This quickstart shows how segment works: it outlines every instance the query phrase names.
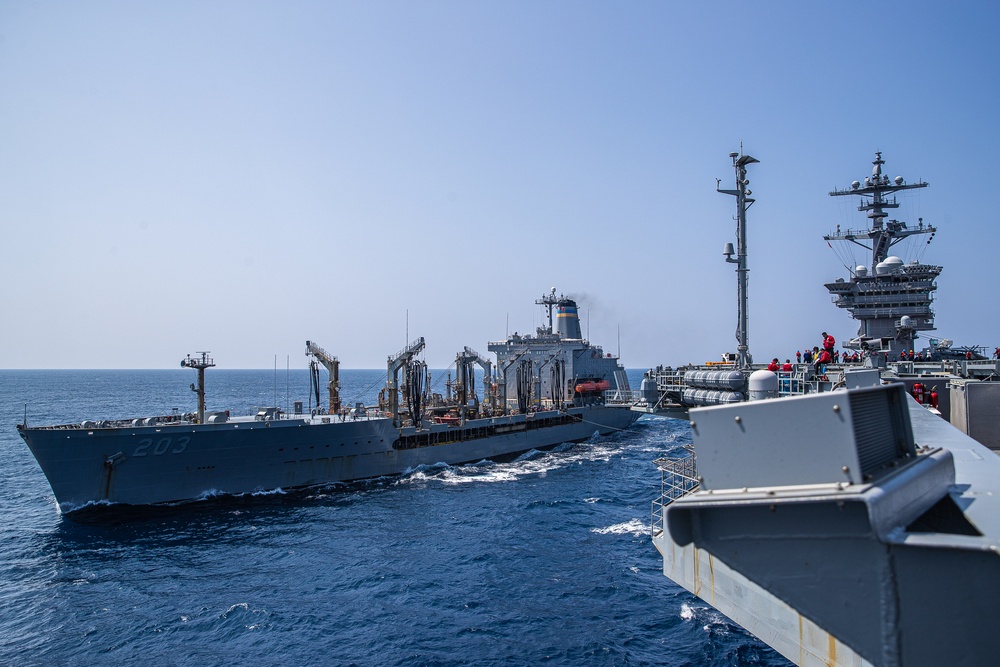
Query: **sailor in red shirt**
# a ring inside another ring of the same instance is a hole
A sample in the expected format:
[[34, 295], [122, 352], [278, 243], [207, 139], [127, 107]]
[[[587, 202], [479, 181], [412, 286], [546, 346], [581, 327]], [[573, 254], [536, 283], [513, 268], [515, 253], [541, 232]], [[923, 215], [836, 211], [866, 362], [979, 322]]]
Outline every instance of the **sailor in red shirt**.
[[779, 368], [778, 358], [774, 358], [767, 367], [767, 370], [774, 372], [778, 372]]
[[823, 348], [827, 351], [832, 355], [835, 345], [835, 340], [833, 336], [824, 331], [822, 332], [823, 342]]
[[815, 364], [815, 373], [817, 376], [822, 375], [825, 370], [825, 366], [831, 362], [832, 358], [828, 350], [825, 349], [821, 351], [817, 350], [817, 358]]

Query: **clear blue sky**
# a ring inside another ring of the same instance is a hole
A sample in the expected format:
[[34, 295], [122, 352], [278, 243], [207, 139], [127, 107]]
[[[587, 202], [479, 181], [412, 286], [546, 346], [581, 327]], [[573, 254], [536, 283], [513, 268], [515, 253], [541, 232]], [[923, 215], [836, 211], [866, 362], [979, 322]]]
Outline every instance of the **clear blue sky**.
[[992, 3], [888, 2], [245, 2], [0, 2], [0, 368], [165, 368], [197, 350], [209, 350], [223, 368], [270, 368], [276, 357], [302, 367], [304, 340], [315, 340], [351, 368], [379, 368], [409, 337], [426, 336], [428, 363], [446, 368], [465, 344], [485, 353], [487, 341], [534, 329], [543, 314], [532, 302], [551, 287], [578, 297], [591, 340], [620, 352], [627, 367], [707, 361], [735, 347], [735, 274], [720, 252], [734, 237], [734, 198], [716, 193], [716, 177], [732, 186], [731, 151], [743, 148], [761, 161], [749, 173], [756, 202], [749, 215], [751, 350], [758, 362], [818, 343], [823, 329], [846, 341], [857, 327], [821, 287], [847, 271], [821, 237], [836, 227], [865, 224], [854, 202], [826, 194], [870, 173], [874, 151], [883, 150], [888, 175], [930, 182], [894, 216], [940, 227], [921, 259], [944, 265], [936, 301], [938, 333], [961, 344], [1000, 345], [996, 307], [994, 157], [1000, 154], [998, 8]]

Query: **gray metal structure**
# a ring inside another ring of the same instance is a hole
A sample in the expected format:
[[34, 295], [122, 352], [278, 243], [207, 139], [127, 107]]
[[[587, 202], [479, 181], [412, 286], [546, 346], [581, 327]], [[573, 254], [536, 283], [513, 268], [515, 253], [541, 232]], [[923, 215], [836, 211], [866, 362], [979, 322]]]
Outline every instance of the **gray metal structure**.
[[737, 212], [737, 238], [736, 259], [732, 259], [733, 249], [731, 244], [727, 243], [724, 249], [727, 262], [737, 264], [737, 283], [738, 287], [737, 366], [741, 369], [748, 369], [753, 362], [749, 351], [748, 282], [748, 262], [746, 216], [748, 210], [755, 200], [749, 196], [753, 193], [748, 188], [750, 182], [747, 177], [747, 165], [760, 162], [750, 155], [742, 154], [742, 145], [741, 152], [730, 153], [736, 176], [735, 189], [719, 189], [721, 180], [717, 180], [717, 192], [736, 196]]
[[204, 421], [205, 417], [205, 369], [215, 366], [214, 361], [208, 356], [209, 352], [197, 352], [201, 356], [192, 357], [189, 355], [180, 362], [181, 367], [186, 367], [196, 369], [198, 379], [197, 386], [191, 384], [191, 390], [197, 394], [198, 399], [197, 416], [200, 421]]
[[[832, 195], [859, 194], [872, 222], [870, 230], [841, 232], [823, 238], [858, 243], [872, 251], [872, 267], [857, 266], [850, 280], [827, 285], [837, 302], [861, 322], [859, 336], [845, 347], [866, 351], [864, 364], [830, 365], [819, 379], [797, 363], [792, 371], [776, 373], [782, 398], [756, 401], [751, 378], [747, 395], [737, 393], [738, 379], [715, 367], [651, 370], [644, 380], [646, 411], [690, 418], [693, 441], [658, 460], [663, 489], [652, 511], [652, 539], [663, 558], [665, 575], [696, 594], [799, 665], [991, 665], [1000, 650], [1000, 635], [995, 634], [993, 600], [1000, 590], [1000, 458], [988, 448], [1000, 449], [1000, 384], [1000, 362], [971, 354], [942, 360], [943, 344], [930, 359], [908, 359], [915, 333], [934, 329], [930, 295], [941, 267], [902, 262], [887, 253], [900, 239], [936, 230], [886, 219], [885, 209], [897, 206], [886, 194], [927, 185], [883, 177], [878, 153], [872, 177]], [[698, 384], [712, 394], [717, 407], [697, 407], [684, 397]]]
[[[335, 414], [339, 413], [341, 409], [341, 405], [339, 393], [340, 386], [339, 375], [339, 362], [338, 358], [328, 353], [316, 343], [307, 340], [305, 354], [312, 357], [326, 368], [328, 372], [329, 414]], [[319, 404], [318, 395], [317, 397], [317, 407]]]
[[386, 387], [388, 396], [388, 416], [397, 420], [399, 416], [399, 371], [412, 361], [415, 356], [425, 348], [425, 341], [423, 337], [419, 338], [411, 342], [402, 350], [393, 355], [387, 357], [387, 383]]
[[490, 342], [487, 349], [497, 355], [498, 382], [504, 409], [523, 411], [531, 409], [563, 409], [568, 406], [580, 407], [604, 402], [608, 393], [619, 403], [630, 404], [633, 395], [625, 371], [617, 358], [583, 338], [579, 320], [578, 305], [573, 299], [562, 295], [556, 297], [553, 287], [550, 293], [535, 301], [547, 309], [548, 325], [537, 328], [535, 335], [515, 333], [503, 341]]
[[833, 296], [836, 305], [847, 310], [859, 323], [858, 336], [844, 347], [868, 351], [877, 355], [874, 361], [882, 365], [913, 349], [916, 333], [935, 329], [931, 295], [937, 288], [935, 281], [943, 267], [914, 261], [907, 263], [889, 253], [893, 246], [914, 235], [928, 235], [928, 244], [936, 232], [936, 227], [924, 224], [922, 218], [915, 226], [908, 226], [906, 222], [888, 218], [888, 210], [899, 208], [895, 193], [928, 187], [926, 182], [907, 183], [900, 175], [892, 179], [881, 172], [884, 161], [880, 152], [876, 152], [871, 176], [852, 183], [850, 189], [831, 191], [829, 196], [858, 196], [861, 200], [858, 210], [867, 214], [870, 226], [865, 229], [838, 231], [824, 236], [824, 240], [856, 244], [870, 252], [870, 264], [854, 267], [848, 280], [840, 279], [825, 286]]
[[665, 492], [653, 506], [653, 542], [664, 558], [664, 574], [698, 595], [799, 665], [989, 665], [1000, 651], [1000, 636], [995, 631], [995, 599], [1000, 587], [1000, 458], [917, 403], [899, 383], [806, 396], [697, 409], [691, 411], [693, 443], [686, 457], [660, 462]]
[[[399, 474], [423, 465], [468, 463], [488, 459], [505, 459], [533, 449], [544, 450], [565, 442], [581, 442], [595, 435], [628, 428], [639, 416], [629, 409], [630, 392], [595, 391], [559, 401], [534, 399], [522, 411], [492, 410], [465, 418], [465, 406], [428, 406], [422, 381], [427, 367], [413, 358], [425, 345], [422, 337], [388, 359], [385, 409], [360, 405], [331, 414], [321, 409], [288, 415], [276, 407], [263, 408], [248, 416], [232, 416], [223, 410], [207, 414], [204, 409], [204, 369], [215, 364], [205, 353], [181, 362], [199, 371], [199, 412], [48, 426], [17, 425], [17, 430], [42, 468], [62, 511], [69, 512], [94, 503], [156, 504], [189, 500], [211, 495], [253, 493]], [[491, 343], [499, 348], [498, 359], [509, 361], [515, 348], [532, 369], [547, 358], [566, 358], [574, 372], [590, 380], [605, 377], [628, 383], [617, 359], [601, 358], [601, 348], [549, 331], [536, 337], [511, 336], [505, 343]], [[307, 343], [307, 354], [326, 360], [332, 373], [340, 364], [314, 343]], [[571, 316], [560, 331], [579, 332], [574, 309], [565, 298], [560, 312]], [[491, 364], [467, 347], [462, 357], [489, 370]], [[405, 368], [407, 379], [403, 389], [407, 410], [400, 405], [398, 372]], [[486, 391], [491, 394], [497, 381], [486, 370]], [[331, 376], [331, 402], [340, 402]]]
[[[863, 183], [855, 181], [849, 190], [835, 190], [831, 195], [854, 195], [863, 198], [859, 210], [867, 212], [872, 228], [864, 230], [840, 231], [822, 238], [856, 244], [871, 252], [872, 265], [854, 267], [850, 281], [840, 279], [825, 286], [835, 295], [835, 304], [848, 310], [860, 322], [859, 335], [843, 347], [860, 352], [858, 361], [827, 364], [821, 371], [810, 363], [795, 363], [776, 371], [780, 396], [795, 396], [828, 391], [844, 385], [848, 371], [862, 366], [881, 369], [882, 379], [903, 382], [909, 391], [919, 384], [927, 397], [933, 392], [943, 417], [950, 420], [950, 396], [955, 393], [951, 380], [994, 380], [1000, 377], [1000, 359], [987, 359], [981, 347], [951, 348], [951, 341], [931, 339], [931, 345], [913, 359], [901, 357], [912, 350], [916, 333], [934, 330], [931, 293], [936, 289], [935, 279], [942, 267], [912, 261], [907, 263], [887, 253], [900, 241], [918, 235], [934, 235], [937, 229], [922, 222], [912, 228], [897, 220], [886, 220], [888, 211], [900, 205], [891, 194], [928, 186], [924, 181], [908, 184], [900, 176], [891, 180], [882, 174], [882, 154], [877, 152], [872, 175]], [[738, 265], [738, 319], [737, 338], [739, 349], [747, 348], [746, 361], [741, 353], [724, 353], [719, 361], [676, 368], [659, 366], [646, 372], [643, 382], [644, 390], [632, 410], [674, 418], [686, 418], [692, 407], [747, 401], [751, 376], [764, 371], [766, 365], [749, 363], [745, 211], [752, 202], [745, 166], [759, 161], [741, 153], [730, 153], [738, 177], [736, 190], [716, 190], [737, 197], [737, 252], [729, 242], [724, 251], [727, 261]], [[1000, 449], [1000, 438], [990, 437], [987, 428], [979, 426], [974, 437], [991, 447]], [[968, 433], [970, 423], [1000, 424], [1000, 419], [983, 419], [951, 421]], [[981, 396], [990, 390], [978, 389]]]

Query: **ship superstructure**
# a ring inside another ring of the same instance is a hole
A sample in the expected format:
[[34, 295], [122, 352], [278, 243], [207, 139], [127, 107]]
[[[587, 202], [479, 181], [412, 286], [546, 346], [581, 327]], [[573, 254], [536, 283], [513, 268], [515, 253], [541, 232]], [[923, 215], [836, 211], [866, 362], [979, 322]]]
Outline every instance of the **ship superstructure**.
[[854, 267], [848, 279], [840, 279], [825, 286], [833, 296], [836, 305], [847, 310], [859, 323], [858, 336], [845, 346], [854, 349], [881, 352], [883, 358], [897, 359], [899, 353], [913, 350], [916, 333], [935, 330], [934, 316], [931, 304], [941, 266], [924, 264], [916, 260], [907, 263], [890, 252], [894, 246], [904, 240], [917, 235], [928, 235], [928, 244], [938, 229], [920, 219], [916, 225], [888, 218], [890, 211], [900, 206], [895, 194], [929, 186], [924, 180], [908, 184], [900, 175], [891, 179], [881, 171], [885, 163], [880, 152], [876, 152], [871, 175], [862, 182], [855, 180], [850, 188], [829, 192], [830, 196], [860, 196], [858, 210], [867, 214], [869, 225], [867, 229], [837, 231], [822, 237], [828, 242], [835, 241], [855, 244], [869, 251], [870, 263]]
[[498, 381], [502, 404], [524, 412], [529, 406], [549, 408], [567, 405], [581, 406], [603, 401], [606, 391], [614, 391], [616, 396], [627, 396], [631, 394], [625, 370], [614, 357], [582, 337], [577, 301], [562, 295], [557, 297], [554, 288], [535, 303], [546, 307], [548, 324], [537, 328], [535, 335], [512, 334], [502, 341], [488, 343], [488, 350], [496, 354]]

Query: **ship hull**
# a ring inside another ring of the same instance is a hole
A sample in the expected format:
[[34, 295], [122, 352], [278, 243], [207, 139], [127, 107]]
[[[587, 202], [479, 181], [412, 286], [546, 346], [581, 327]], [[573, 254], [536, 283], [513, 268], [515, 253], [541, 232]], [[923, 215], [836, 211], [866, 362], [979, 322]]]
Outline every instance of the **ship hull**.
[[515, 456], [521, 452], [586, 440], [595, 433], [604, 434], [629, 427], [639, 415], [625, 408], [596, 405], [555, 412], [472, 420], [461, 426], [433, 425], [424, 429], [396, 428], [389, 419], [323, 420], [308, 417], [261, 421], [92, 428], [19, 427], [19, 431], [46, 476], [62, 511], [69, 512], [99, 502], [145, 505], [177, 502], [221, 494], [240, 494], [301, 487], [400, 474], [422, 465], [457, 464]]

